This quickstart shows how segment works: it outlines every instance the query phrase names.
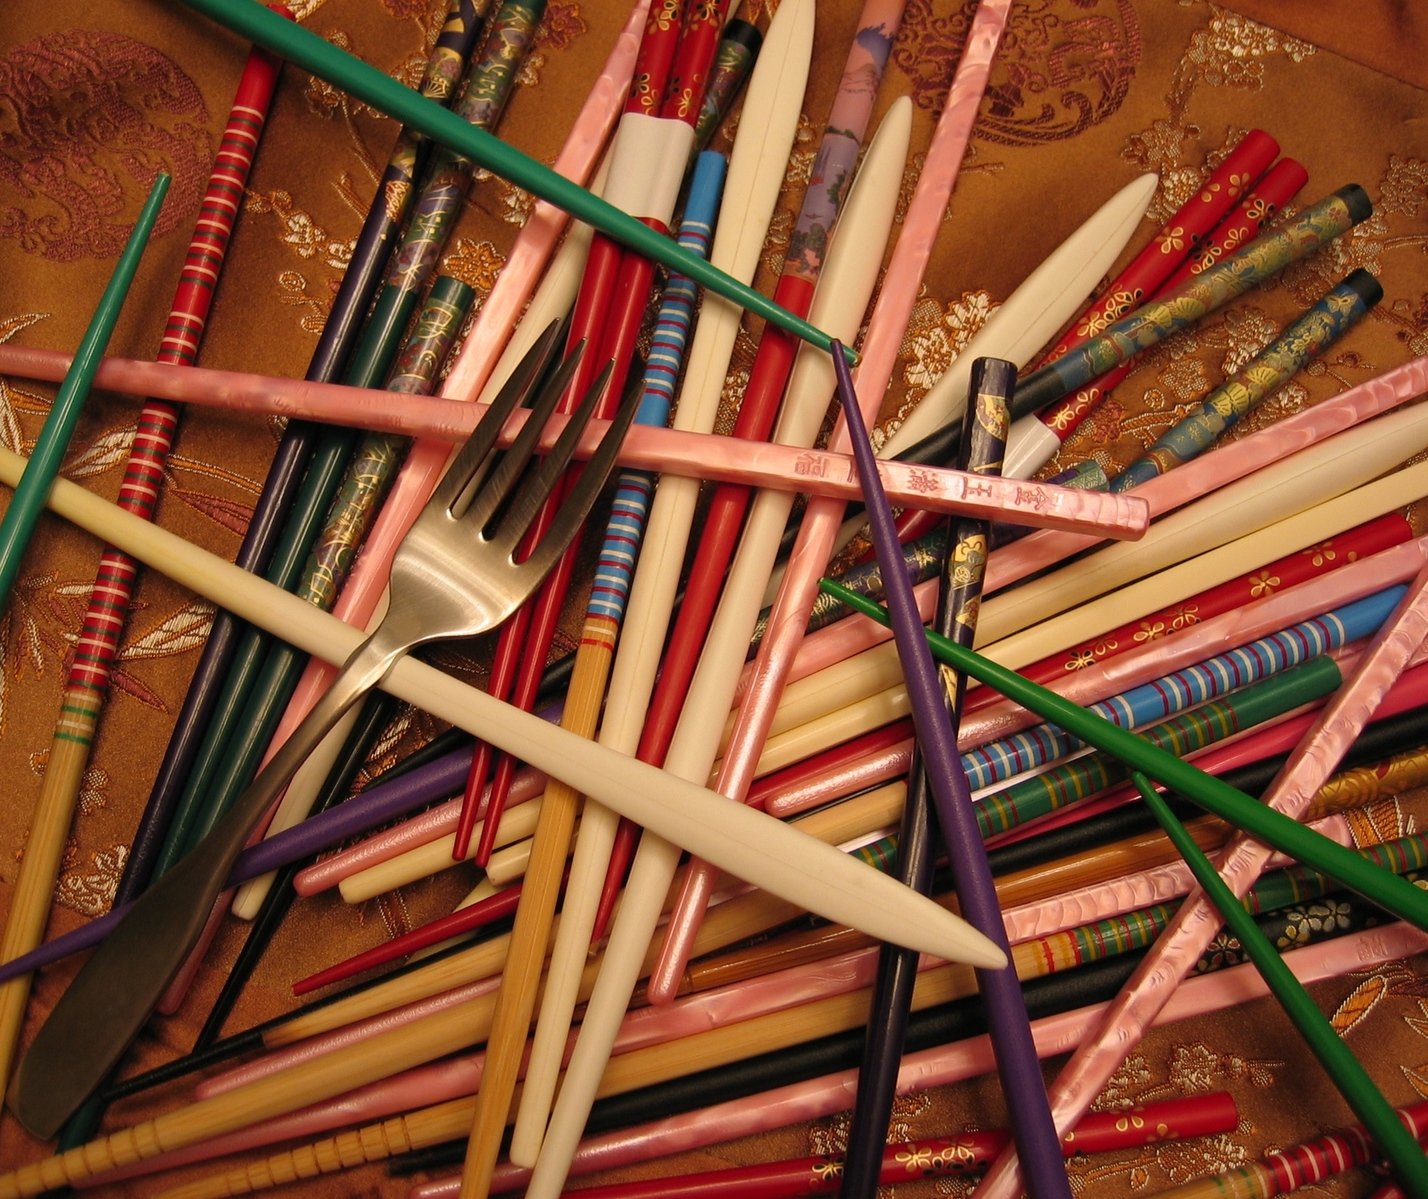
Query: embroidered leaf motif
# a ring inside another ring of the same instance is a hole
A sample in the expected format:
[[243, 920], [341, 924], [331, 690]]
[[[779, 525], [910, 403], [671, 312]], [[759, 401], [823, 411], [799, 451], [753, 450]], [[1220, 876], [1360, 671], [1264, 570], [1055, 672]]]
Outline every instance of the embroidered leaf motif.
[[153, 628], [136, 637], [125, 646], [120, 658], [126, 661], [136, 661], [170, 656], [188, 651], [202, 644], [211, 628], [214, 611], [213, 605], [205, 601], [191, 601], [173, 613]]
[[212, 520], [218, 525], [240, 536], [245, 531], [252, 514], [252, 505], [239, 504], [195, 490], [171, 487], [168, 492], [171, 498], [181, 501]]
[[1428, 1006], [1420, 999], [1419, 1008], [1423, 1014], [1417, 1017], [1411, 1016], [1405, 1016], [1404, 1021], [1410, 1028], [1421, 1036], [1428, 1037]]
[[1331, 1016], [1331, 1026], [1340, 1037], [1346, 1037], [1351, 1030], [1364, 1020], [1383, 997], [1388, 994], [1390, 987], [1389, 981], [1381, 975], [1375, 974], [1356, 987]]
[[1428, 1076], [1423, 1070], [1406, 1067], [1401, 1067], [1403, 1074], [1418, 1095], [1423, 1098], [1428, 1098]]
[[[0, 444], [17, 451], [23, 446], [22, 433], [17, 412], [22, 409], [43, 411], [45, 407], [33, 393], [20, 391], [4, 379], [0, 379]], [[43, 313], [25, 313], [13, 316], [0, 317], [0, 343], [6, 343], [32, 325], [50, 315]], [[22, 395], [32, 403], [22, 404], [18, 402]]]
[[65, 474], [72, 479], [85, 479], [94, 477], [116, 469], [122, 469], [127, 462], [133, 441], [134, 429], [130, 427], [110, 431], [99, 436], [84, 446], [65, 467]]

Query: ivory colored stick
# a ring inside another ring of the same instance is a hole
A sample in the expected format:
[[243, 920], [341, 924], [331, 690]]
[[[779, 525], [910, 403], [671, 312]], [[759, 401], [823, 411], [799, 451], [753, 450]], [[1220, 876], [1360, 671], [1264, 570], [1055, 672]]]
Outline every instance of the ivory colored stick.
[[[814, 8], [810, 3], [783, 4], [771, 21], [748, 85], [743, 111], [763, 118], [741, 124], [731, 155], [709, 260], [740, 279], [752, 278], [782, 182], [811, 62]], [[612, 665], [599, 744], [633, 755], [652, 691], [699, 492], [696, 482], [664, 473], [658, 481], [646, 519], [639, 561], [630, 585], [620, 640]], [[513, 1140], [513, 1150], [540, 1140], [565, 1044], [618, 822], [616, 814], [586, 799], [566, 890], [560, 929], [555, 938]], [[735, 307], [707, 294], [688, 350], [678, 404], [671, 422], [675, 431], [711, 432], [741, 317]]]
[[[832, 895], [834, 884], [799, 865], [804, 839], [776, 822], [661, 772], [564, 732], [533, 715], [515, 712], [423, 663], [398, 668], [391, 679], [394, 694], [530, 760], [675, 840], [709, 842], [712, 852], [751, 882], [788, 892], [810, 910], [831, 906], [872, 915], [884, 903], [886, 917], [926, 910], [895, 886], [884, 889], [873, 872], [856, 871], [846, 881], [865, 890], [855, 903]], [[161, 570], [183, 584], [327, 660], [341, 659], [360, 639], [360, 632], [296, 599], [287, 602], [277, 589], [166, 531], [146, 524], [61, 479], [53, 487], [47, 500], [55, 510]], [[819, 862], [808, 861], [807, 868], [842, 871], [847, 863], [835, 851], [805, 846]], [[8, 451], [0, 456], [0, 481], [12, 481], [22, 474], [24, 459]], [[939, 942], [949, 930], [946, 922], [938, 918], [928, 932]], [[664, 802], [671, 796], [680, 797], [678, 810]], [[777, 861], [779, 842], [789, 857]], [[868, 888], [884, 892], [881, 902]], [[701, 826], [700, 814], [711, 822]]]

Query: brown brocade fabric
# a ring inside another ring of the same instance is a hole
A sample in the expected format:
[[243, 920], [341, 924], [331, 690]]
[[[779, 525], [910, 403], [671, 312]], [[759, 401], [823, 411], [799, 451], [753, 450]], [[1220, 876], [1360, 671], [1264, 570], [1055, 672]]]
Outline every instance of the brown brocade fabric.
[[[1263, 347], [1291, 317], [1358, 265], [1378, 275], [1386, 296], [1372, 315], [1244, 424], [1247, 430], [1338, 393], [1428, 349], [1428, 28], [1409, 2], [1209, 3], [1199, 0], [1017, 0], [882, 415], [894, 422], [1020, 280], [1110, 194], [1143, 171], [1158, 171], [1162, 185], [1127, 254], [1140, 247], [1248, 128], [1265, 128], [1310, 174], [1300, 205], [1356, 180], [1375, 198], [1375, 215], [1335, 245], [1149, 354], [1060, 459], [1126, 463], [1192, 400]], [[0, 23], [0, 341], [67, 350], [77, 343], [156, 167], [174, 173], [172, 192], [110, 348], [115, 354], [152, 358], [246, 47], [182, 5], [152, 1], [7, 0]], [[200, 357], [203, 365], [301, 377], [395, 133], [393, 123], [298, 70], [282, 80]], [[1348, 1111], [1274, 1005], [1263, 1002], [1153, 1032], [1115, 1078], [1106, 1106], [1227, 1088], [1240, 1104], [1240, 1127], [1222, 1137], [1073, 1162], [1075, 1192], [1090, 1199], [1149, 1194], [1348, 1122]], [[143, 573], [55, 895], [52, 936], [107, 910], [139, 814], [207, 630], [208, 608], [160, 576]], [[54, 727], [64, 674], [100, 549], [90, 536], [43, 518], [4, 619], [0, 687], [0, 896], [8, 903]], [[233, 1032], [293, 1008], [289, 981], [447, 911], [475, 877], [461, 869], [354, 908], [329, 895], [297, 903], [227, 1028]], [[280, 432], [273, 421], [200, 412], [184, 421], [158, 514], [163, 527], [232, 558]], [[500, 134], [549, 162], [625, 14], [615, 0], [553, 0]], [[1393, 1102], [1428, 1095], [1424, 958], [1350, 974], [1314, 991]], [[903, 186], [909, 194], [974, 5], [962, 0], [909, 0], [878, 109], [903, 93], [914, 99], [913, 153]], [[313, 30], [410, 83], [441, 18], [441, 0], [303, 0], [296, 15]], [[820, 0], [815, 63], [780, 217], [773, 223], [759, 282], [770, 289], [860, 6], [852, 0]], [[499, 179], [480, 177], [445, 264], [484, 295], [505, 259], [528, 202]], [[84, 411], [64, 473], [106, 497], [116, 494], [137, 404], [131, 397], [96, 392]], [[998, 1085], [986, 1079], [898, 1100], [898, 1140], [1005, 1122]], [[761, 1135], [627, 1173], [655, 1174], [794, 1156], [842, 1147], [845, 1119]], [[216, 940], [183, 1011], [146, 1032], [135, 1060], [149, 1066], [186, 1050], [241, 941], [231, 922]], [[30, 451], [54, 388], [0, 376], [0, 438]], [[303, 1195], [401, 1196], [409, 1184], [374, 1166], [288, 1188]], [[370, 774], [436, 732], [429, 717], [409, 711], [375, 752]], [[184, 1087], [113, 1109], [113, 1128], [188, 1102]], [[1373, 817], [1388, 829], [1417, 830], [1420, 806], [1407, 796], [1382, 798]], [[65, 964], [41, 975], [25, 1032], [28, 1038], [73, 971]], [[43, 1153], [7, 1118], [0, 1126], [0, 1165], [15, 1166]], [[741, 337], [725, 405], [732, 412], [754, 353], [752, 322]], [[437, 655], [442, 665], [480, 681], [485, 644]], [[1375, 1183], [1363, 1170], [1323, 1186], [1322, 1195], [1364, 1196]], [[100, 1188], [105, 1196], [151, 1196], [161, 1188], [150, 1179]], [[919, 1184], [916, 1194], [966, 1195], [967, 1180]], [[753, 0], [740, 14], [765, 24], [774, 3]], [[727, 150], [733, 119], [714, 142]]]

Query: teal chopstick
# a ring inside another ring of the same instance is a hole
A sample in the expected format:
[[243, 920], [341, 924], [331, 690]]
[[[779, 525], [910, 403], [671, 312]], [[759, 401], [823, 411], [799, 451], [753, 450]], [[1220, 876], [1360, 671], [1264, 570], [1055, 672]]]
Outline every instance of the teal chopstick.
[[170, 175], [161, 172], [156, 178], [59, 389], [36, 444], [0, 524], [0, 611], [7, 602], [47, 493], [58, 471], [126, 297], [169, 185]]
[[1132, 778], [1148, 807], [1234, 935], [1268, 987], [1346, 1100], [1389, 1160], [1397, 1176], [1415, 1194], [1428, 1194], [1428, 1158], [1351, 1050], [1343, 1042], [1252, 917], [1144, 774], [1133, 770]]
[[464, 155], [509, 182], [553, 204], [635, 251], [691, 278], [700, 285], [826, 352], [831, 346], [830, 336], [660, 233], [488, 132], [473, 128], [454, 113], [419, 96], [416, 92], [307, 30], [274, 13], [255, 0], [181, 0], [224, 27], [264, 47], [454, 151]]
[[[1255, 838], [1324, 873], [1419, 928], [1428, 928], [1428, 894], [1401, 878], [1363, 860], [1357, 854], [1180, 759], [987, 658], [929, 631], [927, 635], [933, 654], [1098, 749], [1111, 754]], [[886, 609], [826, 578], [819, 587], [881, 623], [888, 624]]]

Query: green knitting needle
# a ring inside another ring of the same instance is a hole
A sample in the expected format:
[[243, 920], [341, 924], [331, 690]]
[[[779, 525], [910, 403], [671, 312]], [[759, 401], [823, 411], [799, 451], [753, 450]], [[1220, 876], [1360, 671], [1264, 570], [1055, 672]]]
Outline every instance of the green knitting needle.
[[1299, 981], [1146, 776], [1137, 770], [1130, 775], [1148, 807], [1261, 975], [1266, 984], [1334, 1082], [1338, 1090], [1388, 1158], [1399, 1180], [1414, 1194], [1428, 1194], [1428, 1159], [1412, 1134], [1404, 1126], [1355, 1055], [1340, 1038]]
[[633, 250], [691, 278], [695, 282], [824, 351], [830, 350], [831, 336], [646, 225], [486, 131], [473, 128], [457, 114], [425, 98], [366, 63], [253, 0], [181, 0], [223, 26], [317, 76], [517, 186], [553, 204]]
[[0, 611], [8, 602], [11, 591], [52, 482], [56, 476], [109, 341], [171, 180], [169, 174], [159, 173], [154, 182], [54, 400], [27, 465], [0, 523]]
[[[934, 655], [1098, 749], [1111, 754], [1255, 838], [1324, 873], [1415, 926], [1428, 929], [1428, 894], [1404, 879], [1370, 863], [1353, 852], [1188, 763], [987, 658], [929, 631], [926, 636]], [[834, 581], [822, 579], [821, 589], [883, 624], [889, 623], [886, 609]]]

